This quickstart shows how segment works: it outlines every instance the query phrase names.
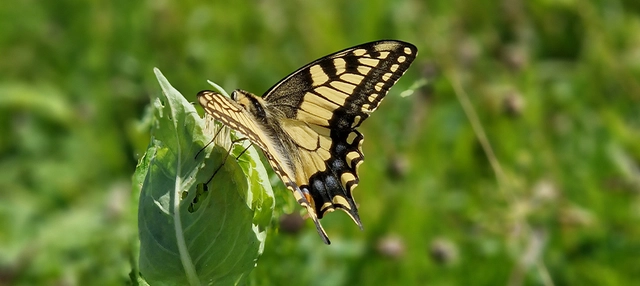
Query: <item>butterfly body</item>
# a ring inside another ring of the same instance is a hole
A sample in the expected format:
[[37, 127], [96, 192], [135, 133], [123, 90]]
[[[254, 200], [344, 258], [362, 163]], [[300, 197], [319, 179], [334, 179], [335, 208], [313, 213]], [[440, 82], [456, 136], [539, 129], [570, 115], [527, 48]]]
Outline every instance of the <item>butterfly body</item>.
[[319, 59], [297, 70], [271, 88], [261, 98], [243, 90], [235, 90], [230, 99], [212, 91], [203, 91], [198, 94], [199, 101], [207, 113], [224, 124], [244, 134], [256, 145], [262, 149], [274, 170], [291, 191], [298, 202], [307, 209], [325, 243], [329, 243], [327, 235], [319, 221], [325, 213], [338, 209], [344, 210], [358, 226], [362, 227], [355, 202], [351, 192], [359, 182], [357, 170], [365, 158], [360, 148], [364, 137], [356, 129], [376, 108], [387, 92], [406, 70], [418, 53], [414, 45], [398, 41], [378, 41], [353, 47]]

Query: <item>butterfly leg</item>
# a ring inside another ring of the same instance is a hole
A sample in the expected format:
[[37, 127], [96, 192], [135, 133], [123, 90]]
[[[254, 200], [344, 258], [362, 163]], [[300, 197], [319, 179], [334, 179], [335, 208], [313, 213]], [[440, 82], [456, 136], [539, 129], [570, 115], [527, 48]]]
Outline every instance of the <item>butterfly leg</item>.
[[[205, 184], [206, 185], [210, 182], [217, 173], [224, 165], [227, 159], [231, 153], [233, 149], [234, 144], [249, 139], [247, 138], [240, 138], [235, 140], [234, 139], [231, 143], [231, 146], [228, 151], [219, 167], [217, 168], [209, 179]], [[246, 150], [248, 147], [244, 149]], [[243, 151], [240, 155], [242, 155]]]
[[198, 157], [199, 154], [211, 144], [212, 144], [222, 130], [224, 128], [221, 126], [215, 134], [213, 138], [202, 148], [196, 154], [194, 159]]
[[250, 144], [237, 156], [236, 157], [236, 162], [248, 149], [249, 148], [253, 145], [251, 144]]

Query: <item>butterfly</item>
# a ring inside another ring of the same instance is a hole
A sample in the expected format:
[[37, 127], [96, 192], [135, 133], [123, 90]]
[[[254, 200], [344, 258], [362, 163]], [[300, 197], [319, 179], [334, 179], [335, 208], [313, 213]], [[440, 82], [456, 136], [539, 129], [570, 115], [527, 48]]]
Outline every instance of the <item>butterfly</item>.
[[198, 92], [198, 100], [208, 114], [225, 125], [245, 135], [255, 145], [262, 149], [274, 171], [293, 194], [298, 203], [306, 209], [324, 243], [330, 244], [329, 239], [319, 220], [327, 213], [339, 209], [345, 211], [358, 226], [362, 228], [357, 206], [351, 193], [359, 182], [358, 168], [365, 159], [361, 148], [363, 136], [357, 129], [378, 106], [389, 90], [410, 66], [417, 54], [417, 48], [409, 43], [393, 40], [382, 40], [351, 47], [316, 60], [295, 71], [277, 83], [260, 97], [243, 90], [235, 90], [229, 98], [210, 90]]

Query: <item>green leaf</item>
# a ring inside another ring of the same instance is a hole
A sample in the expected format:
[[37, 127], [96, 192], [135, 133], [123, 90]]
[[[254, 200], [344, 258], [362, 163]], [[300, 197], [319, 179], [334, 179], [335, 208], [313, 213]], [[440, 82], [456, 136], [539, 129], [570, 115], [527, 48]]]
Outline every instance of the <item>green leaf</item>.
[[139, 203], [140, 271], [143, 278], [152, 285], [239, 284], [256, 265], [256, 260], [263, 250], [266, 232], [274, 205], [273, 195], [266, 172], [254, 147], [249, 147], [237, 161], [236, 157], [246, 148], [235, 145], [230, 155], [227, 151], [231, 146], [229, 132], [221, 132], [215, 146], [206, 146], [214, 134], [207, 129], [208, 122], [199, 117], [193, 105], [168, 83], [159, 70], [154, 69], [163, 91], [162, 98], [153, 98], [154, 114], [151, 141], [134, 174], [134, 188], [141, 190]]

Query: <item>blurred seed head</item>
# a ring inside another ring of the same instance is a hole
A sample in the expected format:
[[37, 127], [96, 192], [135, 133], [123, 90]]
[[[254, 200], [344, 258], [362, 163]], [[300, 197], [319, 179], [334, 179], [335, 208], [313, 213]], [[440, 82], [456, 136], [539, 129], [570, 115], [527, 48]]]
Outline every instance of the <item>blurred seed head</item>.
[[451, 240], [443, 238], [436, 238], [431, 242], [430, 249], [430, 255], [433, 260], [437, 263], [443, 265], [452, 265], [458, 262], [459, 257], [457, 247]]
[[543, 179], [539, 181], [534, 185], [532, 190], [534, 199], [540, 202], [550, 202], [555, 200], [558, 196], [558, 191], [554, 183], [548, 180]]
[[405, 246], [404, 242], [402, 238], [396, 235], [386, 235], [378, 240], [376, 248], [379, 254], [386, 257], [394, 259], [399, 259], [403, 257], [405, 253]]
[[436, 78], [440, 75], [440, 69], [435, 62], [429, 61], [422, 65], [421, 74], [421, 76], [426, 79], [430, 82]]
[[409, 163], [405, 156], [401, 155], [393, 155], [390, 159], [388, 163], [387, 169], [387, 173], [390, 178], [396, 180], [401, 180], [405, 178], [409, 169]]
[[503, 109], [505, 113], [513, 117], [519, 117], [522, 113], [525, 106], [525, 102], [523, 96], [519, 92], [515, 91], [509, 91], [506, 95], [503, 100]]
[[467, 37], [460, 42], [457, 48], [458, 57], [462, 66], [467, 67], [472, 66], [478, 59], [482, 53], [482, 48], [476, 40], [471, 37]]
[[304, 225], [304, 220], [302, 216], [301, 216], [299, 212], [294, 212], [290, 214], [283, 214], [280, 218], [280, 230], [285, 233], [291, 234], [295, 234], [300, 232]]
[[516, 45], [508, 45], [503, 47], [500, 51], [500, 56], [503, 63], [509, 68], [514, 71], [520, 71], [527, 67], [529, 61], [529, 57], [526, 49], [520, 46]]

